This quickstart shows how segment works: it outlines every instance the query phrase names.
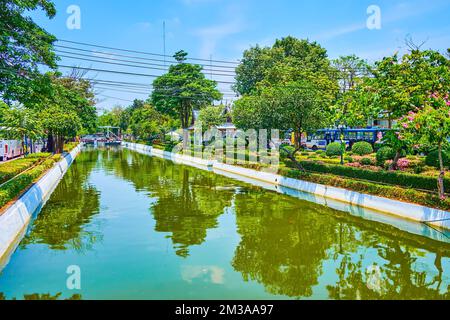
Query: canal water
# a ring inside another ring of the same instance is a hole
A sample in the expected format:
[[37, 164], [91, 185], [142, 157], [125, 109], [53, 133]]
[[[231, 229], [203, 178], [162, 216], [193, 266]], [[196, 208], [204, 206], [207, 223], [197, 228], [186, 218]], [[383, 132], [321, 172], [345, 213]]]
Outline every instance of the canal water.
[[[390, 226], [368, 221], [319, 205], [252, 186], [209, 172], [120, 149], [90, 149], [80, 154], [43, 209], [32, 223], [27, 234], [0, 275], [0, 299], [277, 299], [450, 299], [450, 245], [398, 230]], [[78, 274], [81, 288], [70, 290], [77, 286]]]

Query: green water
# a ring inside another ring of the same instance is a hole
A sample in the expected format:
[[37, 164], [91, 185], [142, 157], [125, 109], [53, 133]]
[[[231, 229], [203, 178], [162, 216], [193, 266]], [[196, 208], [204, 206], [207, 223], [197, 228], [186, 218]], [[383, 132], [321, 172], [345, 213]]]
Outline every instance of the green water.
[[[0, 276], [0, 299], [70, 298], [95, 299], [378, 299], [450, 299], [450, 245], [406, 233], [389, 226], [367, 221], [312, 203], [268, 191], [208, 172], [120, 149], [83, 151], [79, 156], [33, 223], [28, 233]], [[67, 268], [73, 264], [81, 269], [81, 290], [69, 290], [66, 285]]]

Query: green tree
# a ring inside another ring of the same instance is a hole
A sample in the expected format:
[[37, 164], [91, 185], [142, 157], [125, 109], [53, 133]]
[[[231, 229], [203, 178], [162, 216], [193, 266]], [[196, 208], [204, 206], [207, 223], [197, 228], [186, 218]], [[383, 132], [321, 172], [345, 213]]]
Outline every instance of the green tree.
[[19, 105], [20, 106], [16, 106], [1, 108], [0, 123], [1, 131], [2, 135], [14, 139], [22, 139], [26, 137], [33, 139], [37, 139], [43, 136], [43, 131], [41, 123], [39, 116], [36, 111], [24, 107]]
[[222, 94], [216, 89], [217, 83], [214, 81], [206, 79], [201, 66], [187, 63], [185, 62], [187, 53], [183, 51], [179, 51], [173, 56], [179, 63], [175, 65], [171, 65], [168, 72], [154, 80], [153, 85], [153, 92], [151, 98], [153, 105], [161, 112], [170, 116], [180, 119], [183, 130], [187, 128], [193, 123], [193, 109], [199, 109], [210, 104], [214, 101], [222, 98]]
[[445, 199], [444, 179], [445, 175], [445, 169], [443, 159], [443, 150], [448, 144], [448, 139], [450, 136], [450, 100], [448, 94], [445, 97], [435, 93], [429, 99], [422, 108], [418, 108], [416, 112], [410, 112], [408, 116], [404, 117], [400, 120], [400, 125], [402, 137], [401, 138], [416, 144], [430, 144], [437, 147], [439, 160], [440, 173], [438, 179], [438, 191], [441, 199]]
[[45, 0], [0, 0], [0, 93], [4, 101], [19, 101], [21, 102], [29, 96], [31, 91], [35, 86], [40, 84], [42, 77], [38, 69], [38, 64], [43, 64], [52, 68], [56, 67], [56, 57], [53, 51], [53, 44], [56, 38], [37, 25], [27, 14], [33, 11], [41, 9], [47, 17], [52, 18], [56, 15], [55, 5], [51, 1]]
[[[53, 152], [58, 152], [63, 150], [64, 140], [67, 138], [72, 138], [79, 134], [88, 133], [95, 131], [97, 123], [97, 115], [95, 105], [94, 96], [90, 82], [81, 78], [73, 73], [67, 77], [63, 77], [58, 73], [49, 73], [45, 76], [50, 80], [50, 86], [41, 86], [37, 89], [33, 91], [24, 104], [24, 106], [41, 114], [43, 127], [48, 136], [48, 151]], [[57, 117], [60, 121], [65, 118], [70, 122], [67, 124], [61, 122], [58, 129], [58, 123], [54, 121]], [[56, 112], [55, 119], [51, 119], [51, 114], [47, 109]], [[64, 111], [68, 115], [63, 115]]]
[[202, 122], [203, 130], [206, 130], [212, 127], [221, 125], [222, 124], [227, 120], [226, 114], [224, 112], [224, 108], [223, 104], [218, 106], [210, 106], [206, 107], [200, 111], [198, 121]]
[[52, 144], [51, 152], [63, 153], [64, 141], [67, 138], [74, 138], [82, 127], [82, 124], [77, 114], [74, 110], [67, 109], [58, 104], [48, 105], [48, 106], [40, 112], [40, 117], [43, 127], [51, 139], [48, 144]]
[[160, 134], [161, 130], [161, 125], [164, 120], [162, 115], [151, 105], [145, 104], [143, 107], [135, 109], [131, 114], [130, 123], [130, 129], [134, 136], [137, 138], [146, 140], [151, 138], [156, 135]]

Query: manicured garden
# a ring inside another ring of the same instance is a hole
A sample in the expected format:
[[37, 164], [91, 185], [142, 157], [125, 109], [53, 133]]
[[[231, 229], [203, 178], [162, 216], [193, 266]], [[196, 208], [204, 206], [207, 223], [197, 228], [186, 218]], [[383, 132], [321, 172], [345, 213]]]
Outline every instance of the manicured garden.
[[[57, 154], [53, 155], [49, 153], [37, 153], [28, 155], [26, 157], [5, 163], [0, 164], [0, 208], [2, 208], [11, 201], [15, 199], [19, 196], [34, 182], [38, 179], [49, 169], [53, 167], [55, 163], [61, 159], [61, 154]], [[78, 142], [70, 142], [65, 144], [64, 148], [64, 152], [71, 152], [78, 144]]]

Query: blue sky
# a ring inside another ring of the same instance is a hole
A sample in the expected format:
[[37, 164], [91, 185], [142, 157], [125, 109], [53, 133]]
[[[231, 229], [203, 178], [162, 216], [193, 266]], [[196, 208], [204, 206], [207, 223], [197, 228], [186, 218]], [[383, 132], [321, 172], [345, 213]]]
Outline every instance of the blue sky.
[[[245, 49], [255, 44], [271, 45], [276, 38], [290, 35], [317, 41], [327, 49], [330, 57], [335, 58], [341, 55], [356, 54], [370, 61], [374, 61], [392, 53], [405, 50], [405, 37], [411, 37], [417, 43], [425, 42], [424, 47], [443, 51], [450, 46], [450, 0], [414, 0], [410, 1], [376, 0], [314, 0], [303, 1], [229, 0], [171, 0], [165, 1], [145, 0], [57, 0], [56, 4], [58, 13], [54, 19], [49, 21], [41, 14], [32, 14], [35, 20], [58, 38], [148, 52], [163, 53], [162, 22], [166, 21], [166, 53], [171, 54], [183, 48], [192, 57], [221, 60], [238, 60]], [[98, 90], [99, 109], [108, 109], [117, 104], [128, 105], [127, 100], [146, 97], [145, 95], [112, 90]], [[158, 70], [139, 70], [135, 68], [80, 61], [64, 58], [62, 64], [144, 73], [161, 74]], [[90, 72], [91, 76], [99, 79], [151, 84], [152, 79], [140, 77]], [[370, 30], [366, 27], [367, 9], [372, 4], [381, 8], [381, 30]], [[70, 5], [78, 5], [81, 10], [81, 30], [70, 30], [65, 26], [69, 15], [65, 12]], [[97, 54], [110, 51], [85, 47]], [[221, 83], [221, 91], [230, 92], [229, 85]], [[213, 76], [217, 81], [232, 80], [228, 77]]]

